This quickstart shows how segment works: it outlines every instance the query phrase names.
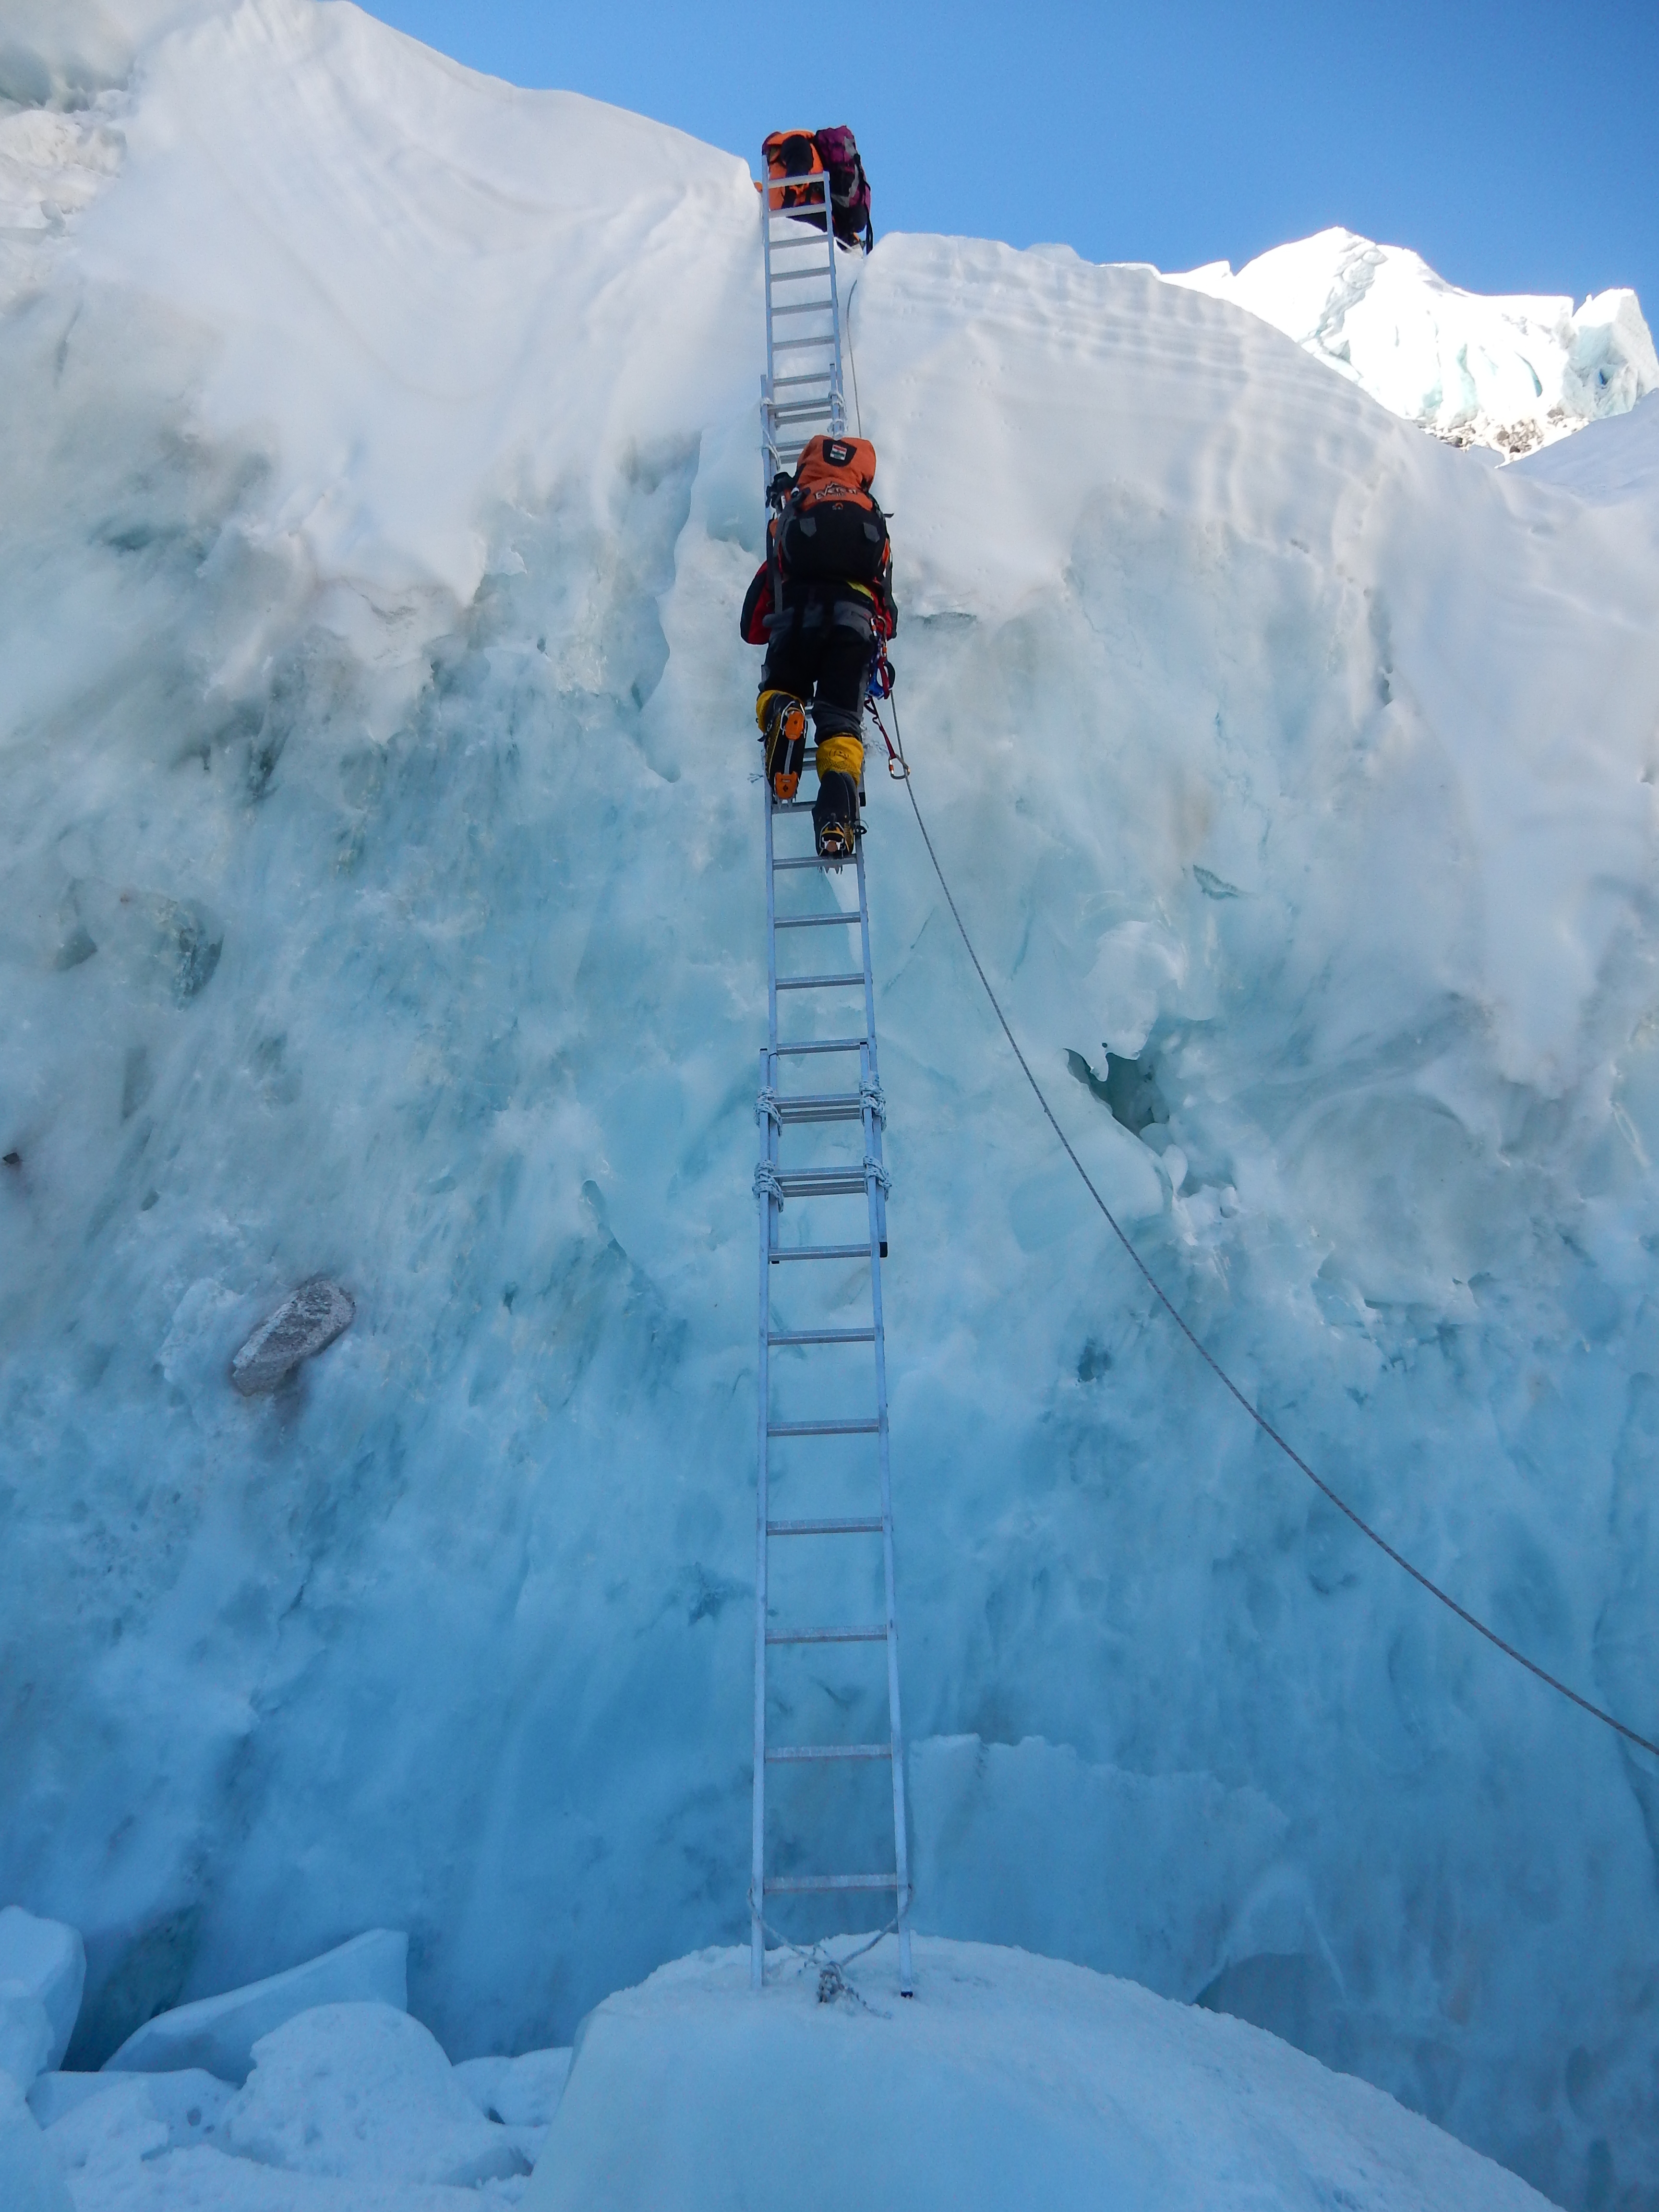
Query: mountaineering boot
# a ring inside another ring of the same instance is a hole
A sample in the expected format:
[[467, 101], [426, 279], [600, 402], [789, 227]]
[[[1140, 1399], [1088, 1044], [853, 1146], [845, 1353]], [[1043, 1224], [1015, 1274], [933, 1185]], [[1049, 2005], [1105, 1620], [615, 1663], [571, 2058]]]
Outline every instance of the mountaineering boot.
[[819, 791], [813, 805], [812, 816], [817, 850], [821, 857], [835, 859], [851, 858], [860, 830], [858, 785], [852, 775], [842, 770], [820, 769]]
[[787, 802], [795, 799], [805, 750], [805, 708], [797, 696], [780, 690], [763, 690], [757, 703], [757, 718], [764, 749], [765, 771], [775, 802]]

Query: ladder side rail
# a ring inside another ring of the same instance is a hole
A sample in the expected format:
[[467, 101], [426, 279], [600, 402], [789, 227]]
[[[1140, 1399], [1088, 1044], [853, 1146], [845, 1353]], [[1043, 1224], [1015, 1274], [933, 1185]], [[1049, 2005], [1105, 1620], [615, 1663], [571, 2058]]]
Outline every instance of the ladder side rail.
[[768, 489], [776, 473], [775, 428], [773, 414], [774, 399], [773, 383], [774, 373], [773, 286], [770, 193], [763, 176], [760, 199], [764, 295], [764, 313], [766, 340], [766, 368], [763, 376], [761, 408], [763, 441], [763, 492]]
[[834, 339], [830, 434], [838, 437], [844, 434], [847, 426], [843, 392], [842, 312], [832, 202], [827, 170], [824, 179], [825, 225]]
[[[889, 1406], [884, 1350], [884, 1325], [879, 1249], [883, 1226], [878, 1214], [878, 1184], [874, 1175], [866, 1176], [870, 1243], [871, 1293], [873, 1324], [880, 1498], [895, 1848], [896, 1897], [901, 1993], [910, 1995], [914, 1986], [909, 1921], [910, 1901], [902, 1734], [900, 1694], [890, 1468]], [[860, 1056], [866, 1093], [873, 1085], [874, 1055], [867, 1044]], [[872, 1144], [876, 1120], [873, 1106], [866, 1096], [864, 1118], [866, 1148]]]
[[776, 916], [776, 875], [774, 817], [771, 790], [763, 760], [761, 788], [764, 823], [769, 1012], [769, 1043], [775, 1054], [779, 1048]]
[[[854, 840], [865, 999], [867, 1065], [864, 1090], [880, 1088], [873, 991], [873, 978], [866, 877], [862, 836]], [[866, 1154], [884, 1170], [882, 1117], [866, 1112]], [[872, 1186], [876, 1205], [879, 1249], [884, 1254], [888, 1241], [886, 1193], [878, 1178]]]
[[[762, 1191], [759, 1208], [759, 1291], [757, 1372], [757, 1539], [753, 1739], [753, 1790], [751, 1826], [751, 1987], [761, 1988], [764, 1974], [767, 1651], [769, 1487], [769, 1277], [775, 1220], [775, 1200], [769, 1191]], [[763, 1159], [775, 1170], [778, 1131], [769, 1115], [763, 1115]], [[769, 1049], [759, 1054], [762, 1091], [775, 1087], [776, 1062]]]

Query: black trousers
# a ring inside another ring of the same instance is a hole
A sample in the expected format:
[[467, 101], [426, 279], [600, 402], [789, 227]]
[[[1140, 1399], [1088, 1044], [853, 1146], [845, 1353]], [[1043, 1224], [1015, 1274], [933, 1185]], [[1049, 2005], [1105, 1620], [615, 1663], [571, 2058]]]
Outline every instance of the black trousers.
[[774, 620], [761, 678], [761, 689], [781, 689], [811, 703], [815, 735], [821, 739], [842, 731], [857, 735], [861, 728], [865, 693], [877, 642], [870, 604], [839, 584], [816, 582], [784, 584], [781, 607]]

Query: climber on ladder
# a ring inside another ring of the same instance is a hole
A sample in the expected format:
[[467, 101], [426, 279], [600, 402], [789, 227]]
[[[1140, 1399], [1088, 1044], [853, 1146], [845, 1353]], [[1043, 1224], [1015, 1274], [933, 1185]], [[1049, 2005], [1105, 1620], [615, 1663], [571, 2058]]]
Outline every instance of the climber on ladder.
[[744, 641], [767, 646], [756, 710], [768, 778], [775, 801], [793, 800], [805, 758], [807, 708], [812, 714], [819, 786], [811, 814], [818, 854], [830, 858], [850, 857], [860, 830], [859, 804], [863, 763], [862, 720], [872, 672], [896, 628], [886, 520], [871, 490], [878, 465], [874, 447], [860, 438], [830, 434], [808, 441], [792, 477], [781, 474], [771, 487], [767, 557], [751, 582], [740, 619]]

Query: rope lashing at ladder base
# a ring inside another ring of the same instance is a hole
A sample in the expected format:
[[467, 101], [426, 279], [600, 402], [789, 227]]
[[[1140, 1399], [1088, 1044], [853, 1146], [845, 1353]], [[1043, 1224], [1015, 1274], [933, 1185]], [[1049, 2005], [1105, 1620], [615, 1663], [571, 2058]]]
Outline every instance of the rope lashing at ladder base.
[[[1659, 1759], [1659, 1744], [1623, 1723], [1529, 1658], [1455, 1599], [1396, 1549], [1323, 1480], [1246, 1395], [1202, 1341], [1161, 1285], [1097, 1188], [1066, 1134], [1012, 1031], [972, 943], [919, 807], [910, 768], [903, 750], [896, 705], [890, 705], [896, 742], [888, 741], [890, 775], [904, 781], [917, 826], [968, 956], [1000, 1028], [1043, 1114], [1100, 1213], [1152, 1293], [1198, 1356], [1255, 1425], [1331, 1504], [1374, 1546], [1431, 1596], [1495, 1648], [1559, 1694], [1630, 1743]], [[876, 696], [891, 702], [893, 672], [887, 667], [884, 690], [877, 694], [872, 682], [869, 709], [884, 738], [888, 738], [875, 703]]]

